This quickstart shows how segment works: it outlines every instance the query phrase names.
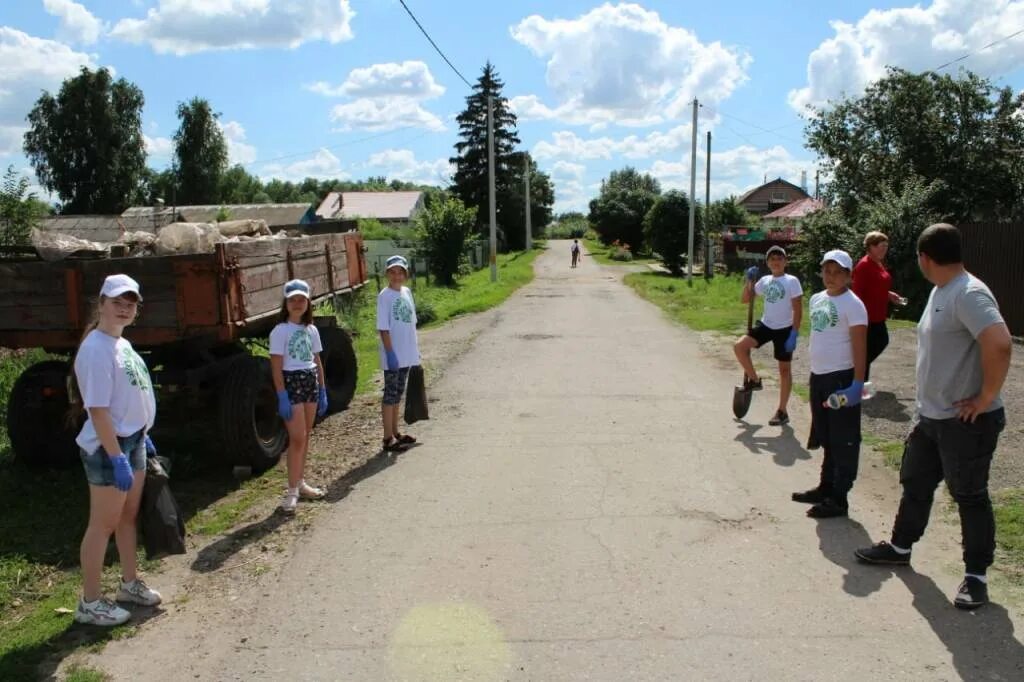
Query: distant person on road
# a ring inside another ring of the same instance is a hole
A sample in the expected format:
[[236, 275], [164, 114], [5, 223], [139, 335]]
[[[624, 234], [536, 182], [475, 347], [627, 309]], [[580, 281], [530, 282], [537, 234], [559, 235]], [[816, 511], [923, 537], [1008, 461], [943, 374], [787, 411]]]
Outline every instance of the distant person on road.
[[279, 322], [270, 334], [270, 355], [273, 381], [278, 401], [278, 413], [285, 422], [289, 437], [287, 456], [288, 483], [279, 509], [287, 514], [294, 513], [299, 499], [318, 500], [326, 496], [324, 491], [307, 483], [304, 478], [304, 473], [310, 437], [317, 417], [326, 414], [328, 406], [324, 368], [320, 356], [323, 349], [319, 332], [313, 321], [310, 285], [303, 280], [295, 279], [284, 284], [284, 298], [279, 315]]
[[762, 316], [749, 333], [736, 341], [734, 345], [734, 352], [745, 373], [744, 388], [749, 391], [763, 389], [763, 384], [754, 367], [751, 357], [751, 350], [772, 342], [774, 357], [778, 363], [780, 379], [779, 407], [769, 422], [773, 427], [789, 423], [788, 402], [792, 387], [792, 357], [796, 346], [802, 319], [802, 287], [798, 278], [785, 272], [787, 257], [785, 250], [778, 245], [770, 247], [765, 257], [771, 274], [758, 278], [758, 266], [747, 268], [741, 301], [747, 305], [756, 295], [764, 297], [764, 307]]
[[865, 382], [870, 378], [870, 368], [872, 363], [883, 351], [889, 343], [889, 336], [886, 324], [890, 304], [901, 305], [905, 302], [900, 295], [892, 290], [892, 278], [884, 263], [889, 246], [888, 238], [883, 232], [871, 231], [864, 237], [864, 246], [866, 253], [854, 267], [851, 289], [863, 301], [868, 313], [867, 354], [867, 365], [865, 371]]
[[581, 254], [581, 248], [579, 244], [578, 239], [574, 239], [572, 244], [570, 248], [571, 252], [571, 268], [576, 268]]
[[934, 224], [918, 237], [918, 263], [925, 278], [934, 285], [918, 326], [917, 385], [917, 419], [906, 441], [900, 475], [903, 493], [889, 541], [855, 551], [856, 558], [871, 564], [910, 565], [912, 547], [926, 530], [936, 486], [944, 480], [959, 509], [965, 575], [953, 600], [956, 607], [970, 610], [988, 603], [986, 573], [994, 558], [995, 522], [988, 486], [991, 461], [1006, 420], [1000, 393], [1011, 362], [1012, 339], [992, 293], [983, 282], [966, 271], [962, 262], [960, 231], [948, 224]]
[[88, 525], [81, 543], [80, 563], [83, 576], [83, 592], [74, 615], [75, 622], [103, 626], [114, 626], [126, 622], [132, 614], [101, 595], [101, 575], [110, 535], [114, 534], [121, 566], [121, 576], [116, 601], [155, 607], [161, 602], [161, 595], [147, 586], [137, 574], [137, 517], [145, 480], [147, 452], [155, 455], [155, 449], [148, 435], [155, 422], [156, 404], [152, 381], [144, 362], [123, 335], [124, 329], [135, 322], [142, 299], [139, 284], [128, 275], [119, 274], [106, 277], [101, 289], [98, 307], [74, 358], [70, 396], [72, 409], [71, 415], [77, 422], [84, 412], [86, 419], [76, 439], [89, 487], [90, 508]]
[[[848, 494], [857, 478], [861, 437], [861, 403], [863, 395], [866, 358], [867, 313], [864, 304], [849, 288], [853, 264], [849, 255], [840, 249], [826, 252], [821, 262], [821, 275], [826, 289], [811, 296], [809, 308], [811, 330], [809, 348], [811, 371], [809, 387], [813, 440], [820, 444], [824, 452], [819, 485], [809, 491], [793, 493], [792, 499], [797, 502], [813, 504], [806, 514], [813, 518], [839, 517], [848, 515]], [[834, 394], [841, 398], [843, 404], [834, 408], [828, 406], [829, 397]]]
[[386, 259], [386, 272], [389, 284], [379, 293], [377, 308], [377, 327], [380, 337], [380, 363], [384, 373], [384, 393], [382, 403], [383, 441], [382, 452], [400, 452], [417, 442], [411, 435], [399, 433], [399, 405], [403, 396], [410, 368], [420, 364], [420, 356], [416, 326], [417, 320], [415, 305], [411, 292], [404, 284], [408, 276], [408, 263], [404, 257], [396, 255]]

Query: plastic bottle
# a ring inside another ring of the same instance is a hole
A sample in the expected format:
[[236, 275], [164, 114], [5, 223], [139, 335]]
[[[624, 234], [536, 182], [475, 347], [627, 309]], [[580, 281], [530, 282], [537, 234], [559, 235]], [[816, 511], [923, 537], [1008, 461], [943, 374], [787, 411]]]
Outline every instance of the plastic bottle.
[[[827, 400], [827, 404], [830, 409], [838, 409], [846, 406], [847, 402], [846, 396], [839, 393], [832, 393]], [[863, 385], [862, 394], [862, 402], [870, 399], [874, 397], [876, 393], [876, 389], [871, 382], [867, 382]]]

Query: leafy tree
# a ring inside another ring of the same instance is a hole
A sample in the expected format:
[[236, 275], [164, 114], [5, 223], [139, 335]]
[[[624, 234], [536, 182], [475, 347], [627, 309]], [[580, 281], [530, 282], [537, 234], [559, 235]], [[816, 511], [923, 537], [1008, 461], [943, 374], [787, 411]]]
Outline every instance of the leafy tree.
[[517, 118], [509, 108], [508, 100], [500, 94], [504, 85], [491, 63], [487, 62], [471, 94], [466, 99], [466, 109], [457, 117], [460, 141], [455, 144], [456, 156], [449, 160], [456, 166], [451, 192], [467, 206], [476, 208], [476, 227], [479, 234], [487, 234], [489, 226], [488, 144], [487, 134], [488, 96], [492, 96], [494, 109], [493, 120], [496, 194], [495, 198], [497, 223], [507, 235], [514, 234], [518, 225], [524, 224], [516, 218], [524, 215], [521, 204], [518, 213], [511, 204], [516, 175], [522, 171], [515, 168], [514, 148], [521, 142], [516, 131]]
[[[659, 255], [663, 264], [674, 275], [682, 274], [688, 251], [690, 201], [684, 192], [671, 190], [658, 198], [643, 220], [644, 233], [646, 241], [650, 248]], [[697, 210], [695, 215], [694, 248], [696, 252], [700, 252], [703, 230], [702, 211]]]
[[737, 197], [732, 196], [712, 202], [708, 210], [707, 221], [707, 227], [708, 231], [720, 232], [724, 227], [733, 226], [750, 226], [759, 222], [759, 217], [747, 211], [738, 201]]
[[466, 244], [474, 229], [477, 211], [475, 207], [466, 207], [460, 199], [449, 198], [441, 202], [436, 202], [418, 215], [416, 223], [417, 236], [421, 244], [417, 251], [418, 255], [425, 257], [438, 283], [447, 286], [454, 284], [456, 278], [467, 264]]
[[258, 204], [266, 204], [275, 203], [269, 194], [265, 191], [258, 191], [252, 198], [251, 203]]
[[48, 206], [37, 199], [35, 194], [29, 191], [29, 178], [18, 174], [13, 165], [7, 168], [0, 186], [0, 252], [3, 247], [28, 244], [31, 231], [38, 223], [39, 219], [47, 214]]
[[887, 188], [899, 197], [914, 176], [943, 182], [943, 191], [932, 194], [928, 204], [941, 217], [955, 222], [969, 220], [1007, 220], [1024, 218], [1024, 118], [1019, 114], [1024, 106], [1024, 94], [1014, 94], [1010, 88], [998, 88], [989, 80], [970, 73], [957, 77], [930, 72], [915, 74], [891, 67], [886, 77], [869, 87], [863, 96], [844, 100], [811, 113], [807, 129], [808, 145], [824, 159], [824, 169], [833, 175], [826, 194], [852, 219]]
[[239, 204], [252, 203], [255, 195], [263, 190], [263, 184], [259, 178], [247, 172], [243, 166], [236, 164], [227, 170], [221, 178], [220, 197], [225, 204]]
[[630, 245], [634, 252], [643, 252], [644, 248], [643, 220], [661, 193], [660, 185], [656, 179], [647, 174], [639, 174], [634, 167], [627, 167], [619, 171], [613, 171], [607, 179], [602, 182], [599, 196], [590, 202], [589, 221], [594, 227], [603, 243], [610, 244], [616, 241]]
[[[498, 202], [503, 208], [506, 219], [501, 223], [505, 236], [506, 247], [511, 250], [520, 250], [525, 248], [525, 159], [530, 157], [524, 153], [518, 152], [513, 155], [513, 159], [508, 176], [508, 185], [499, 188], [497, 195]], [[530, 205], [532, 237], [536, 238], [542, 234], [546, 225], [551, 221], [554, 192], [550, 177], [538, 169], [536, 163], [530, 159]]]
[[141, 114], [144, 102], [142, 90], [122, 78], [115, 81], [107, 69], [93, 71], [83, 67], [78, 76], [65, 80], [56, 96], [44, 91], [28, 115], [30, 127], [24, 138], [24, 150], [42, 186], [60, 197], [63, 213], [119, 214], [126, 208], [139, 188], [146, 157], [141, 126]]
[[857, 252], [864, 233], [860, 232], [839, 209], [833, 207], [814, 212], [803, 219], [800, 232], [801, 239], [794, 247], [790, 255], [788, 269], [800, 279], [805, 289], [812, 291], [818, 291], [824, 288], [820, 276], [820, 261], [825, 252], [834, 249], [842, 249], [854, 256]]
[[213, 112], [208, 101], [201, 98], [194, 98], [186, 103], [179, 103], [177, 113], [180, 124], [174, 136], [176, 165], [178, 181], [178, 204], [206, 205], [219, 203], [222, 178], [228, 166], [228, 152], [225, 137], [217, 122], [220, 114]]

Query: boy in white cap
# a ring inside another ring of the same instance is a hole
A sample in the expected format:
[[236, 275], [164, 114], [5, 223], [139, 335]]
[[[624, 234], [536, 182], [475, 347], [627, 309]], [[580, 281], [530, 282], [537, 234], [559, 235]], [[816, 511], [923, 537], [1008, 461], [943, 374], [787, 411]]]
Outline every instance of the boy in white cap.
[[408, 434], [401, 434], [398, 429], [398, 407], [403, 395], [410, 367], [421, 364], [416, 327], [417, 319], [415, 305], [411, 292], [404, 284], [408, 275], [408, 261], [399, 254], [388, 258], [385, 265], [389, 285], [379, 292], [377, 310], [377, 326], [380, 336], [380, 361], [384, 376], [384, 393], [382, 403], [383, 438], [382, 447], [383, 452], [400, 452], [407, 446], [416, 443], [416, 439]]
[[[849, 255], [840, 249], [826, 252], [821, 262], [821, 275], [826, 289], [811, 296], [809, 307], [811, 326], [809, 350], [811, 367], [810, 396], [813, 435], [824, 451], [819, 487], [810, 490], [792, 494], [793, 501], [813, 504], [806, 514], [813, 518], [846, 516], [848, 512], [847, 496], [857, 475], [861, 437], [860, 411], [866, 366], [867, 313], [864, 304], [849, 288], [853, 264]], [[828, 408], [828, 399], [831, 394], [839, 394], [844, 405], [835, 409]]]

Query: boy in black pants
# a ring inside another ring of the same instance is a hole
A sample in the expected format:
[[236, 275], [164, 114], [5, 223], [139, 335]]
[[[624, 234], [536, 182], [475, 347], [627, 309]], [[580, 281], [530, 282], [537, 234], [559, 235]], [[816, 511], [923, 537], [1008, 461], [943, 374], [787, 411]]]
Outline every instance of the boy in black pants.
[[[810, 382], [810, 397], [813, 437], [823, 447], [824, 453], [819, 486], [811, 490], [792, 494], [793, 501], [813, 504], [806, 514], [813, 518], [845, 517], [848, 512], [847, 496], [857, 475], [861, 437], [860, 426], [860, 412], [866, 363], [867, 312], [863, 303], [849, 289], [853, 261], [848, 254], [837, 249], [824, 254], [821, 273], [826, 289], [812, 296], [809, 305], [811, 323], [810, 346], [811, 373]], [[828, 398], [837, 393], [843, 405], [829, 408]]]

